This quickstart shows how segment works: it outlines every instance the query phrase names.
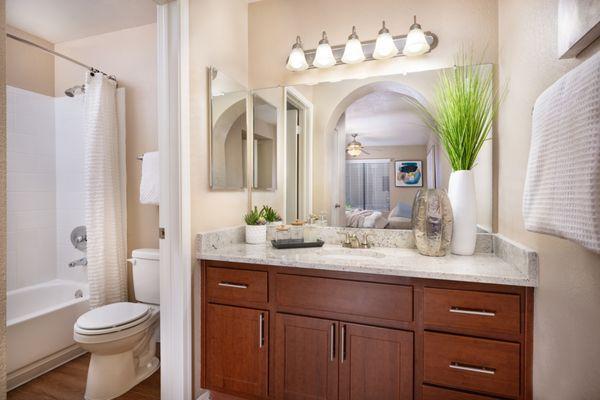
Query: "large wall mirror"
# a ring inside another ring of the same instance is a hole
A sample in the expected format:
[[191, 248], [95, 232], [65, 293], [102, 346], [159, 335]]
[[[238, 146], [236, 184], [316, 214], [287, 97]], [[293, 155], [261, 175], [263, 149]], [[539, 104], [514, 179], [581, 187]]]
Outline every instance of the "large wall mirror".
[[[436, 188], [447, 189], [451, 168], [437, 137], [426, 125], [412, 103], [416, 101], [429, 108], [432, 102], [439, 71], [425, 71], [416, 73], [288, 87], [253, 91], [258, 94], [264, 91], [279, 91], [280, 99], [278, 110], [278, 137], [283, 143], [279, 146], [275, 157], [282, 158], [281, 171], [275, 173], [282, 181], [269, 196], [259, 193], [252, 193], [252, 205], [270, 205], [280, 212], [287, 223], [297, 219], [307, 219], [310, 214], [319, 216], [332, 226], [392, 229], [411, 229], [412, 202], [417, 191], [422, 188]], [[482, 230], [492, 231], [492, 140], [485, 144], [474, 169], [477, 188], [478, 224]], [[256, 109], [263, 106], [261, 101], [255, 105], [255, 116], [263, 112]], [[255, 176], [261, 169], [260, 164], [255, 162]], [[492, 73], [491, 66], [481, 66]], [[261, 158], [260, 149], [254, 152]]]
[[210, 130], [209, 134], [210, 146], [210, 185], [213, 190], [241, 190], [247, 187], [247, 120], [246, 116], [247, 90], [244, 86], [233, 80], [221, 71], [214, 68], [209, 68], [209, 110]]
[[[314, 215], [327, 221], [328, 225], [344, 227], [362, 227], [386, 229], [410, 229], [413, 199], [420, 188], [434, 188], [447, 189], [451, 168], [436, 134], [422, 121], [421, 116], [412, 104], [416, 101], [427, 107], [431, 107], [439, 72], [434, 70], [405, 74], [260, 90], [254, 91], [254, 115], [268, 122], [276, 120], [277, 152], [272, 154], [255, 146], [254, 175], [270, 175], [276, 182], [269, 194], [253, 191], [251, 202], [255, 206], [269, 205], [279, 211], [287, 223]], [[481, 151], [474, 169], [476, 188], [478, 225], [482, 231], [492, 231], [492, 141], [488, 140]], [[265, 108], [265, 98], [273, 98], [274, 108]], [[261, 162], [278, 167], [275, 171], [261, 166]], [[261, 138], [266, 135], [258, 132], [258, 121], [254, 122], [255, 129]], [[487, 73], [492, 73], [491, 65], [483, 65]], [[277, 118], [272, 112], [277, 109]]]

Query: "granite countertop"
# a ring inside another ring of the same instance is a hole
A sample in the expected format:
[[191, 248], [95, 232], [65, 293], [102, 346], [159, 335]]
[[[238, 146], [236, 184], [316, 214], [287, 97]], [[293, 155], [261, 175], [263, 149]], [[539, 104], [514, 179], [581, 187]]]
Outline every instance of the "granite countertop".
[[[522, 286], [537, 286], [538, 275], [537, 262], [537, 255], [524, 254], [531, 260], [523, 262], [517, 258], [522, 255], [511, 250], [501, 249], [503, 257], [491, 252], [476, 253], [472, 256], [448, 255], [444, 257], [429, 257], [421, 255], [414, 248], [378, 247], [367, 249], [344, 249], [340, 245], [328, 244], [321, 248], [295, 249], [280, 250], [273, 248], [270, 244], [256, 245], [229, 242], [198, 248], [197, 258], [199, 259], [303, 268], [423, 278]], [[353, 259], [348, 253], [361, 257]], [[514, 258], [516, 262], [507, 262]]]

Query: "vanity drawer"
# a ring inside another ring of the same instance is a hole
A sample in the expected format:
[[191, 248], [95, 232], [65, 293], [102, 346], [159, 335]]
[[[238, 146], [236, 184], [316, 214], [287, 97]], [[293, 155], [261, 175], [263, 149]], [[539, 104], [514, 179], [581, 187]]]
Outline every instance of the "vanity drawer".
[[276, 296], [278, 305], [309, 310], [328, 312], [371, 318], [408, 322], [413, 321], [413, 290], [411, 286], [377, 283], [339, 279], [283, 274], [278, 274], [276, 284]]
[[493, 335], [497, 333], [520, 335], [520, 296], [516, 294], [507, 294], [487, 292], [429, 288], [425, 287], [424, 292], [424, 323], [426, 327], [443, 329], [447, 328], [485, 335]]
[[520, 362], [519, 364], [520, 344], [431, 332], [424, 332], [424, 381], [428, 383], [500, 396], [517, 397], [519, 393]]
[[224, 268], [208, 267], [206, 274], [206, 285], [207, 297], [209, 301], [238, 301], [258, 303], [264, 303], [268, 302], [268, 273], [263, 271], [258, 271]]
[[436, 387], [431, 386], [423, 385], [422, 390], [422, 400], [500, 400], [496, 398], [480, 395], [479, 395], [452, 390]]

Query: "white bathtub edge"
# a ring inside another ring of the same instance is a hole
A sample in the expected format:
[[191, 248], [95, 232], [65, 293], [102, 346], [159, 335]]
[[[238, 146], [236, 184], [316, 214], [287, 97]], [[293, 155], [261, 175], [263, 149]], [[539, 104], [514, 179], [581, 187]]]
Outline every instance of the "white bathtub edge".
[[62, 350], [12, 372], [7, 375], [7, 391], [14, 389], [45, 373], [62, 365], [86, 353], [86, 351], [81, 348], [76, 344], [75, 344]]

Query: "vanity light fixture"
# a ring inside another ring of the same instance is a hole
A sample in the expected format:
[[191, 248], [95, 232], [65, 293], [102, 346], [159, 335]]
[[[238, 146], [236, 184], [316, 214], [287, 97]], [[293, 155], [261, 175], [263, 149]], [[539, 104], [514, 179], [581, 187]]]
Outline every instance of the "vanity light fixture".
[[322, 32], [322, 37], [316, 50], [315, 58], [313, 62], [313, 66], [317, 68], [327, 68], [332, 66], [336, 64], [336, 60], [334, 56], [325, 31]]
[[365, 61], [380, 60], [403, 56], [419, 56], [429, 52], [437, 47], [438, 39], [434, 33], [428, 31], [424, 32], [416, 20], [416, 15], [407, 35], [399, 35], [393, 36], [388, 29], [384, 21], [376, 39], [361, 42], [356, 32], [356, 27], [352, 26], [352, 31], [345, 44], [330, 45], [326, 32], [322, 31], [322, 37], [318, 44], [317, 48], [304, 51], [300, 37], [297, 37], [287, 61], [286, 69], [293, 71], [303, 71], [307, 69], [323, 69], [342, 64], [357, 64]]
[[395, 44], [392, 36], [388, 30], [385, 25], [385, 21], [382, 21], [382, 27], [378, 34], [376, 41], [375, 48], [372, 57], [377, 60], [390, 58], [396, 56], [398, 53], [398, 49]]
[[416, 16], [415, 14], [413, 26], [412, 24], [408, 33], [403, 51], [403, 54], [407, 56], [416, 56], [424, 54], [430, 50], [430, 46], [421, 27], [421, 25], [417, 23]]
[[296, 41], [292, 47], [287, 63], [286, 68], [291, 71], [302, 71], [308, 69], [308, 63], [307, 63], [300, 36], [297, 36]]
[[342, 58], [342, 62], [346, 64], [356, 64], [361, 62], [365, 60], [365, 56], [363, 51], [362, 44], [359, 39], [357, 34], [355, 26], [353, 26], [351, 36], [350, 34], [347, 40]]

